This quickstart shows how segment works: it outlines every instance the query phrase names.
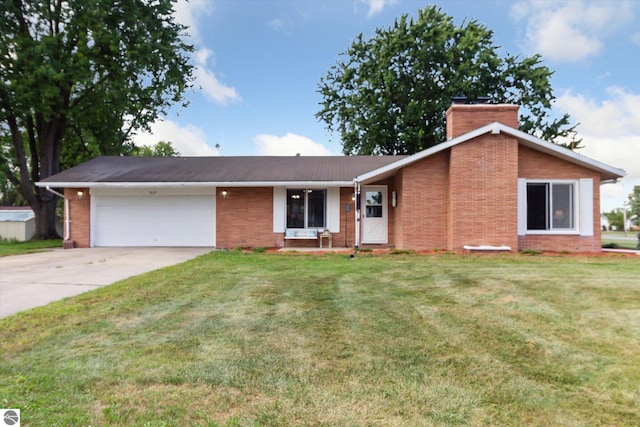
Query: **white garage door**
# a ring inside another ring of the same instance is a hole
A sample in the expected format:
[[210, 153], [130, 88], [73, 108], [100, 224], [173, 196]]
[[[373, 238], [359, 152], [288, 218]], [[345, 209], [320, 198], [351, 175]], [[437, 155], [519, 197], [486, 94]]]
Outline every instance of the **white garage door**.
[[96, 195], [93, 199], [92, 231], [94, 246], [165, 246], [169, 247], [184, 246], [188, 247], [203, 246], [215, 247], [215, 195], [181, 196], [144, 195], [132, 196]]

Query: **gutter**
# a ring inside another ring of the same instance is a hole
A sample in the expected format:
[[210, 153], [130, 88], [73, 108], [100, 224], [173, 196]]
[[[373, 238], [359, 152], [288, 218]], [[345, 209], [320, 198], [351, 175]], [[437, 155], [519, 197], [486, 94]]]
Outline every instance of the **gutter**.
[[360, 224], [361, 212], [361, 197], [360, 193], [361, 189], [360, 184], [356, 178], [353, 183], [354, 187], [355, 197], [356, 198], [355, 203], [355, 210], [354, 208], [355, 216], [355, 248], [356, 254], [359, 249], [360, 245], [361, 223]]
[[64, 196], [64, 195], [57, 191], [52, 189], [51, 187], [47, 185], [46, 190], [64, 199], [65, 226], [64, 229], [64, 241], [68, 241], [70, 237], [70, 218], [69, 211], [70, 213], [69, 206], [69, 199]]
[[306, 188], [341, 187], [350, 187], [354, 182], [350, 180], [348, 181], [253, 181], [241, 182], [237, 181], [211, 182], [92, 182], [88, 181], [82, 182], [37, 182], [35, 185], [39, 187], [48, 187], [52, 186], [60, 188], [73, 188], [77, 187], [94, 188], [166, 188], [189, 187], [205, 187], [209, 188], [218, 187], [275, 187], [298, 186]]

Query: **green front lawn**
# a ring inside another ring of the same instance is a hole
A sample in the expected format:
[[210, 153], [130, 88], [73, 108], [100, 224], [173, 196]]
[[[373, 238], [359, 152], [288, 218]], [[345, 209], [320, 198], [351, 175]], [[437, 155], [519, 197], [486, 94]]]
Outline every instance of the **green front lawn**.
[[112, 425], [116, 426], [241, 425], [478, 425], [547, 426], [640, 425], [640, 258], [635, 256], [559, 257], [512, 255], [359, 255], [351, 261], [346, 255], [260, 254], [236, 252], [214, 252], [188, 262], [117, 283], [92, 292], [0, 320], [0, 407], [21, 409], [23, 425]]
[[608, 247], [620, 249], [637, 249], [638, 241], [637, 237], [638, 233], [637, 231], [629, 231], [625, 234], [624, 232], [620, 231], [607, 231], [602, 233], [602, 243], [603, 247]]
[[0, 257], [4, 256], [30, 253], [39, 252], [56, 248], [62, 248], [62, 239], [53, 239], [51, 240], [31, 241], [21, 242], [2, 240], [0, 240]]

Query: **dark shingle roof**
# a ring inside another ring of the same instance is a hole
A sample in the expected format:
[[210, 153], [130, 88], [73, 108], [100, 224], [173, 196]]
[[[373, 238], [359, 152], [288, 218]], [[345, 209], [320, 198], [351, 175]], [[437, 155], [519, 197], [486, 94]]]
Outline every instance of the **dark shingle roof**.
[[407, 156], [320, 156], [314, 157], [300, 156], [290, 157], [270, 156], [213, 157], [128, 157], [107, 156], [96, 158], [43, 180], [42, 184], [53, 183], [108, 183], [127, 182], [132, 183], [155, 182], [161, 183], [180, 182], [224, 182], [228, 183], [295, 182], [351, 181], [357, 176], [406, 157]]

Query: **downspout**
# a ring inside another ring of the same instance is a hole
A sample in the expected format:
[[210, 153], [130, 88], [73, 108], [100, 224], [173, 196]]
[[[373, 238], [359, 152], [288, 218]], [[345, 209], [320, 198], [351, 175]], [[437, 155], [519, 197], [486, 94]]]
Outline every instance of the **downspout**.
[[64, 199], [64, 212], [65, 216], [64, 239], [65, 241], [69, 240], [70, 234], [70, 228], [69, 205], [69, 199], [59, 192], [50, 188], [49, 186], [46, 186], [46, 190]]
[[355, 202], [355, 210], [354, 208], [355, 216], [355, 222], [354, 220], [355, 228], [355, 249], [357, 253], [360, 245], [360, 226], [361, 228], [360, 219], [361, 215], [360, 213], [361, 209], [360, 194], [360, 183], [355, 178], [354, 180]]

